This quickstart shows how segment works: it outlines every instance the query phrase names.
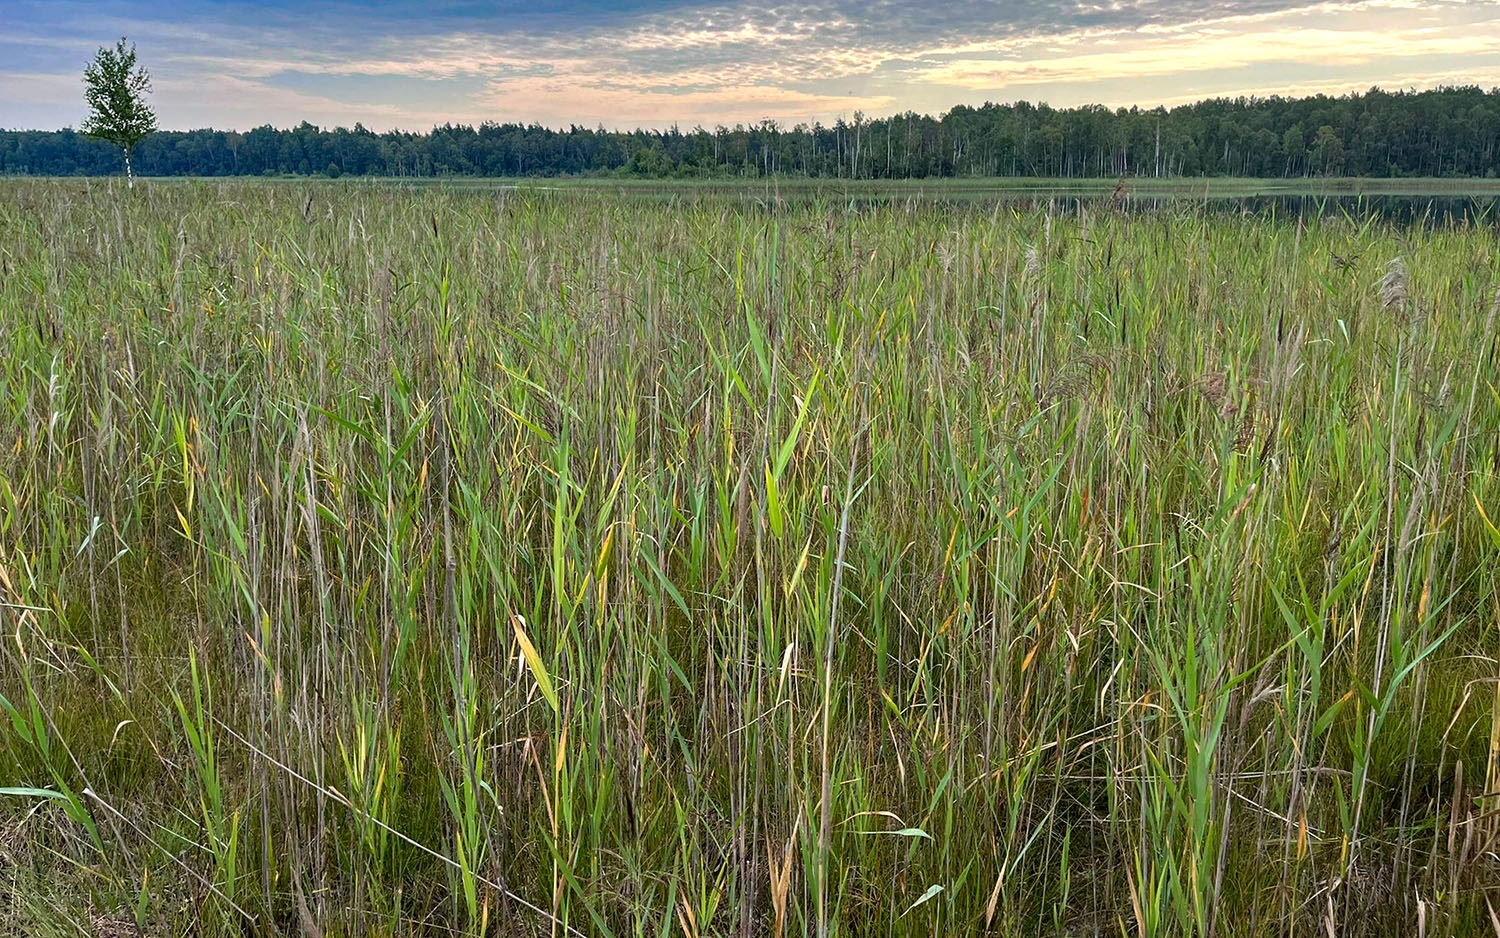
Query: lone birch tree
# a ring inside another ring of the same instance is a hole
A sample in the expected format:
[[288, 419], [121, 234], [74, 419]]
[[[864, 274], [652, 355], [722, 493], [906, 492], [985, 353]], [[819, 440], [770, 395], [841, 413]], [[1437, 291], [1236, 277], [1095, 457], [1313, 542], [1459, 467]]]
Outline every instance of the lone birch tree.
[[84, 133], [111, 143], [123, 151], [128, 187], [133, 188], [132, 153], [137, 144], [156, 129], [156, 117], [145, 96], [150, 89], [150, 78], [145, 69], [137, 65], [135, 46], [122, 37], [114, 48], [100, 48], [84, 73], [85, 96], [90, 112], [81, 127]]

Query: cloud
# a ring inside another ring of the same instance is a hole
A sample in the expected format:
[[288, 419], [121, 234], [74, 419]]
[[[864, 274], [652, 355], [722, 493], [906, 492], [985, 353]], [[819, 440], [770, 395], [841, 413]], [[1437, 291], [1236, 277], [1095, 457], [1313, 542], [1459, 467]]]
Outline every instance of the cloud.
[[558, 78], [528, 79], [495, 82], [478, 102], [500, 119], [525, 120], [525, 113], [540, 106], [552, 112], [575, 115], [571, 120], [584, 125], [602, 124], [623, 127], [662, 123], [662, 114], [674, 114], [673, 122], [685, 125], [753, 124], [769, 119], [784, 123], [818, 119], [832, 113], [850, 113], [859, 110], [877, 114], [893, 109], [897, 99], [888, 95], [844, 96], [811, 93], [769, 85], [727, 85], [687, 91], [610, 87]]
[[92, 49], [121, 33], [137, 41], [156, 78], [156, 100], [164, 126], [289, 124], [301, 121], [422, 129], [442, 121], [516, 120], [620, 126], [826, 119], [860, 110], [874, 114], [1030, 96], [1061, 105], [1089, 101], [1151, 103], [1180, 100], [1186, 90], [1356, 88], [1422, 76], [1484, 75], [1500, 70], [1500, 0], [992, 0], [942, 4], [924, 0], [760, 0], [737, 3], [682, 0], [557, 0], [548, 4], [503, 0], [498, 4], [429, 0], [420, 6], [397, 2], [188, 0], [5, 0], [0, 10], [0, 57], [12, 71], [0, 73], [0, 127], [20, 120], [70, 124], [82, 118], [76, 76]]
[[921, 80], [978, 89], [999, 87], [1041, 85], [1060, 82], [1105, 81], [1242, 68], [1247, 66], [1315, 61], [1324, 66], [1360, 65], [1391, 60], [1500, 53], [1500, 33], [1481, 35], [1452, 30], [1379, 32], [1364, 30], [1297, 29], [1276, 30], [1247, 34], [1216, 34], [1206, 31], [1165, 41], [1153, 40], [1132, 48], [1115, 51], [1102, 49], [1045, 58], [979, 59], [959, 58], [920, 72]]

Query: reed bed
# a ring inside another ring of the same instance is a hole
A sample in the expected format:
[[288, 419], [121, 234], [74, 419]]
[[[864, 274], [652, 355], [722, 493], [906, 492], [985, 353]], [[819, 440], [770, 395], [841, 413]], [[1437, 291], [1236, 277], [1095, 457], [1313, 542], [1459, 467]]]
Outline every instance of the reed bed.
[[1496, 359], [1500, 239], [1492, 225], [1399, 228], [1351, 216], [1293, 218], [1014, 203], [850, 205], [817, 193], [789, 202], [712, 193], [642, 200], [616, 194], [332, 185], [0, 181], [0, 878], [0, 932], [40, 936], [119, 935], [1080, 935], [1500, 935], [1500, 366]]

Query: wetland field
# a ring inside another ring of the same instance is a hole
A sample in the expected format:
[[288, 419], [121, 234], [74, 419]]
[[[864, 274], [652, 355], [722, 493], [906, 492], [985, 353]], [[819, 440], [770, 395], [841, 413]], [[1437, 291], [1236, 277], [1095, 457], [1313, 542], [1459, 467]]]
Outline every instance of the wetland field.
[[0, 933], [31, 936], [918, 936], [1361, 936], [1500, 935], [1500, 238], [1494, 193], [1333, 193], [1137, 194], [881, 189], [462, 185], [0, 179]]

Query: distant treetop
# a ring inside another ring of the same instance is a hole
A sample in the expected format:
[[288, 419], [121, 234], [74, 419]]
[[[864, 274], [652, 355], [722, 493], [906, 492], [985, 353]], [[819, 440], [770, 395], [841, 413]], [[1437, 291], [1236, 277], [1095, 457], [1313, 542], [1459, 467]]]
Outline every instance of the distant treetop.
[[[156, 123], [142, 96], [150, 82], [123, 41], [90, 66], [114, 92], [89, 95], [115, 123], [87, 122], [83, 128], [134, 154], [139, 171], [152, 175], [224, 175], [503, 176], [611, 175], [661, 177], [793, 175], [879, 179], [957, 176], [1116, 177], [1245, 176], [1493, 177], [1500, 174], [1500, 91], [1461, 86], [1418, 92], [1371, 91], [1339, 97], [1218, 98], [1171, 108], [1052, 107], [1024, 102], [955, 107], [938, 118], [914, 113], [788, 127], [772, 121], [729, 127], [620, 131], [574, 126], [562, 130], [523, 124], [444, 125], [424, 133], [319, 128], [306, 122], [288, 130], [264, 126], [245, 132], [202, 130], [148, 134]], [[0, 132], [0, 174], [94, 175], [113, 172], [120, 158], [103, 144], [67, 130], [52, 132]]]

